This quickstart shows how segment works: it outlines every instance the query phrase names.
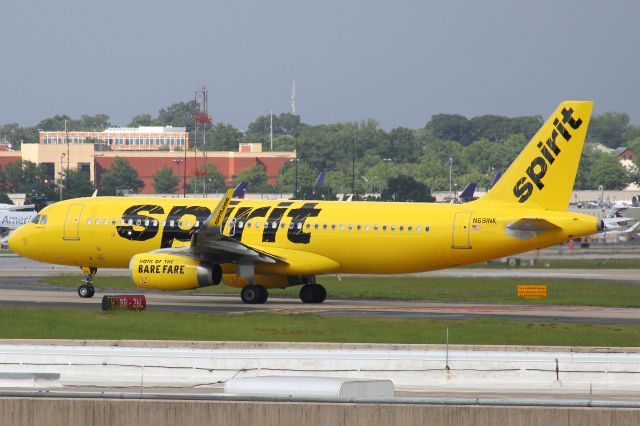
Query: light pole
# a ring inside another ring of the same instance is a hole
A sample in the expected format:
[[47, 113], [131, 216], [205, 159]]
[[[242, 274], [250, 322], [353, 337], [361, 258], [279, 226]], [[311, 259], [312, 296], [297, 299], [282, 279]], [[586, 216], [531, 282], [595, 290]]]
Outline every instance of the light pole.
[[60, 201], [62, 201], [63, 181], [63, 160], [66, 155], [65, 153], [61, 153], [60, 169], [59, 191], [60, 195]]
[[453, 198], [452, 197], [452, 169], [453, 161], [454, 161], [453, 157], [449, 157], [449, 165], [450, 163], [449, 172], [449, 181], [450, 181], [449, 196], [450, 202]]
[[[177, 163], [177, 175], [179, 182], [180, 180], [180, 163], [183, 161], [180, 159], [174, 159], [173, 161], [176, 165]], [[184, 193], [184, 181], [183, 183], [183, 195]], [[178, 190], [178, 195], [179, 197], [180, 190]]]

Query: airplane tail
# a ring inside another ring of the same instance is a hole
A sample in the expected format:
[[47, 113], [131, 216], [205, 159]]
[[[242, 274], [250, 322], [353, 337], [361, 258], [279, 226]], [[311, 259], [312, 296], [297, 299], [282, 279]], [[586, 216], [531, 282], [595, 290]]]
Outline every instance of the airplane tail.
[[582, 151], [593, 106], [593, 101], [566, 101], [561, 103], [551, 116], [532, 138], [521, 153], [484, 197], [479, 200], [487, 202], [514, 202], [527, 206], [531, 206], [553, 210], [567, 210]]

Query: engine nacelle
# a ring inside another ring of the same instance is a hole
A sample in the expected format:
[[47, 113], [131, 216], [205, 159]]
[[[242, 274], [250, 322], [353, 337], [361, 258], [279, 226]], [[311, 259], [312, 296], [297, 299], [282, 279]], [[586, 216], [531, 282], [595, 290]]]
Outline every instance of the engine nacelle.
[[130, 262], [130, 269], [132, 280], [137, 288], [165, 290], [170, 291], [191, 289], [219, 284], [222, 277], [221, 265], [204, 262], [190, 257], [160, 253], [144, 253], [133, 256]]

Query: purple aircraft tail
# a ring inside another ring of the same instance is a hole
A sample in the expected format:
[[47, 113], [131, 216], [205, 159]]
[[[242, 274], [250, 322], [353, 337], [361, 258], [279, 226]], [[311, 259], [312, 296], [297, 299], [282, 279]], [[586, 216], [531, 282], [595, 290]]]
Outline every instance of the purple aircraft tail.
[[495, 175], [487, 188], [487, 192], [496, 184], [501, 177], [502, 176], [502, 172], [500, 171], [498, 171]]
[[464, 189], [460, 194], [458, 198], [461, 202], [468, 202], [472, 200], [473, 200], [473, 196], [477, 185], [476, 184], [475, 182], [470, 182]]
[[248, 188], [248, 182], [244, 181], [243, 181], [239, 183], [235, 189], [232, 197], [235, 198], [244, 199]]

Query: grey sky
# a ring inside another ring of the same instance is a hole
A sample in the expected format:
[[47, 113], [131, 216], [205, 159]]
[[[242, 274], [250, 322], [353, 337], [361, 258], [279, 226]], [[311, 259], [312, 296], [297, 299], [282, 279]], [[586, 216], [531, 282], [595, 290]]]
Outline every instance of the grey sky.
[[633, 123], [640, 123], [640, 3], [633, 1], [460, 1], [268, 0], [178, 0], [5, 0], [0, 7], [0, 124], [12, 122], [33, 126], [43, 118], [65, 113], [71, 115], [107, 113], [115, 124], [126, 125], [135, 114], [152, 113], [175, 102], [189, 100], [203, 83], [209, 88], [210, 110], [216, 122], [226, 122], [243, 129], [259, 115], [288, 111], [292, 76], [297, 82], [296, 108], [303, 121], [314, 124], [375, 118], [387, 129], [399, 126], [420, 127], [435, 113], [524, 115], [539, 114], [547, 117], [562, 99], [595, 99], [595, 112], [627, 111]]

